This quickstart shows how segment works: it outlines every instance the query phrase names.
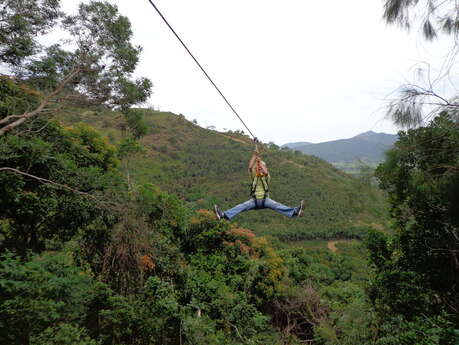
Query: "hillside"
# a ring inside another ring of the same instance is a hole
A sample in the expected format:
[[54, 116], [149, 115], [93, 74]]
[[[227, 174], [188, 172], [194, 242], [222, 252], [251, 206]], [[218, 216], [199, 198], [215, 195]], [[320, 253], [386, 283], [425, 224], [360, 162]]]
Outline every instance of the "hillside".
[[369, 131], [348, 139], [343, 139], [313, 144], [307, 142], [301, 143], [288, 143], [282, 146], [300, 151], [305, 154], [317, 156], [331, 163], [335, 163], [339, 162], [346, 163], [350, 163], [358, 160], [362, 160], [371, 163], [379, 163], [383, 161], [384, 157], [384, 152], [391, 148], [397, 139], [397, 135], [382, 133], [377, 133]]
[[[141, 12], [132, 13], [136, 26], [117, 7], [136, 10], [133, 2], [84, 1], [70, 12], [69, 2], [38, 0], [2, 2], [0, 46], [0, 294], [0, 345], [459, 345], [459, 125], [455, 94], [447, 99], [416, 84], [403, 85], [392, 99], [387, 116], [399, 124], [420, 126], [399, 133], [399, 138], [377, 169], [359, 161], [359, 174], [349, 176], [321, 158], [271, 144], [258, 145], [272, 173], [272, 198], [293, 206], [304, 198], [308, 203], [304, 218], [287, 219], [269, 210], [248, 212], [231, 221], [217, 219], [211, 208], [215, 202], [225, 209], [248, 198], [247, 162], [254, 144], [242, 131], [219, 132], [201, 127], [180, 115], [137, 108], [151, 99], [153, 82], [136, 71], [142, 49], [133, 35], [143, 29]], [[416, 1], [384, 0], [386, 23], [414, 24], [420, 18], [425, 38], [434, 40], [437, 29], [447, 29], [454, 39], [458, 31], [455, 2], [433, 1], [423, 10]], [[169, 107], [194, 108], [190, 102], [183, 103], [179, 83], [189, 95], [201, 94], [185, 70], [177, 71], [161, 37], [155, 34], [150, 42], [167, 60], [147, 58], [151, 67], [163, 70], [160, 94], [174, 97]], [[334, 77], [333, 83], [322, 83], [327, 92], [307, 92], [312, 108], [323, 107], [318, 95], [331, 99], [334, 93], [329, 86], [349, 85], [346, 75], [337, 73], [324, 58], [313, 67]], [[257, 21], [259, 6], [239, 8], [257, 31], [241, 30], [251, 43], [263, 40], [272, 21]], [[357, 98], [362, 111], [362, 95], [379, 91], [355, 77], [349, 90], [350, 114]], [[278, 100], [295, 95], [287, 71], [281, 70], [282, 83], [273, 76], [268, 86], [285, 85], [283, 95], [274, 90]], [[378, 133], [368, 132], [351, 139], [368, 148], [376, 142], [387, 145]], [[290, 23], [298, 22], [293, 11], [275, 3], [274, 11]], [[273, 94], [252, 82], [239, 85], [242, 93]], [[206, 7], [205, 15], [219, 25], [228, 12]], [[291, 112], [284, 111], [283, 122], [300, 125], [293, 112], [301, 108], [290, 105]], [[363, 60], [358, 50], [348, 48], [347, 65]], [[304, 59], [290, 59], [295, 77], [301, 76]], [[250, 96], [259, 111], [280, 109], [270, 102], [259, 102]], [[374, 12], [359, 5], [351, 12], [369, 19]], [[324, 110], [320, 120], [336, 122], [332, 111]], [[198, 108], [213, 109], [212, 100], [203, 98]], [[233, 60], [235, 68], [243, 72], [244, 60]], [[432, 112], [429, 95], [441, 102]], [[335, 11], [346, 22], [333, 21], [341, 29], [350, 20]], [[373, 68], [360, 70], [374, 80]], [[198, 12], [187, 19], [201, 23]], [[172, 29], [153, 1], [149, 2]], [[311, 5], [310, 14], [324, 13]], [[379, 29], [375, 43], [385, 39]], [[291, 51], [287, 41], [280, 51]], [[375, 36], [368, 24], [367, 37]], [[174, 7], [170, 1], [167, 12], [172, 14]], [[182, 32], [190, 34], [182, 20]], [[164, 103], [156, 93], [154, 102]], [[448, 56], [449, 67], [456, 56]], [[317, 36], [320, 44], [328, 38]], [[344, 113], [340, 104], [337, 115]]]
[[[203, 128], [185, 119], [182, 115], [144, 110], [144, 118], [149, 127], [149, 134], [140, 140], [146, 151], [131, 157], [122, 164], [129, 170], [130, 179], [140, 184], [148, 182], [159, 185], [163, 190], [177, 195], [184, 200], [195, 209], [211, 209], [214, 203], [225, 209], [248, 199], [249, 179], [247, 172], [247, 163], [253, 147], [250, 139], [242, 134], [231, 132], [222, 133]], [[304, 218], [291, 220], [268, 210], [244, 213], [236, 218], [237, 222], [254, 230], [259, 234], [275, 236], [282, 240], [299, 240], [321, 238], [348, 238], [359, 237], [368, 227], [385, 228], [385, 204], [381, 192], [338, 170], [319, 158], [281, 151], [278, 147], [264, 145], [262, 154], [270, 169], [272, 177], [271, 190], [271, 198], [289, 205], [297, 205], [302, 198], [308, 202]], [[77, 115], [65, 117], [65, 122], [70, 124], [83, 121], [92, 125], [107, 135], [114, 144], [119, 143], [122, 133], [120, 129], [122, 119], [114, 120], [111, 112], [97, 111], [79, 111]]]

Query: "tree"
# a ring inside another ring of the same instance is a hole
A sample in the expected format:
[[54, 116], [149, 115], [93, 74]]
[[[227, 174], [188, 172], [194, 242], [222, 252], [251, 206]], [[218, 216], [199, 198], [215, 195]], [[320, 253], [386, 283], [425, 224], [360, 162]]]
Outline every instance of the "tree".
[[459, 31], [459, 15], [457, 11], [457, 3], [452, 0], [418, 0], [414, 1], [410, 0], [384, 0], [384, 19], [390, 24], [397, 24], [406, 29], [410, 29], [415, 21], [416, 23], [419, 17], [423, 36], [429, 40], [437, 38], [439, 31], [452, 35], [456, 42]]
[[130, 137], [128, 137], [123, 139], [123, 140], [118, 146], [118, 153], [121, 160], [121, 167], [122, 171], [126, 174], [127, 183], [129, 192], [132, 192], [134, 186], [131, 177], [131, 159], [139, 159], [139, 154], [143, 153], [145, 149], [138, 141]]
[[418, 0], [414, 1], [408, 0], [384, 0], [384, 19], [389, 24], [396, 24], [406, 29], [410, 29], [415, 23], [419, 23], [424, 39], [433, 40], [442, 32], [452, 37], [454, 45], [444, 64], [440, 75], [432, 78], [430, 66], [418, 68], [418, 73], [419, 80], [401, 86], [399, 92], [400, 96], [390, 103], [387, 115], [399, 126], [408, 128], [426, 124], [441, 111], [445, 111], [457, 113], [459, 106], [457, 95], [450, 97], [444, 95], [437, 90], [438, 84], [448, 77], [458, 51], [459, 15], [456, 2], [451, 0]]
[[[2, 321], [0, 325], [0, 340], [1, 344], [22, 345], [26, 344], [37, 345], [84, 345], [137, 344], [146, 345], [159, 344], [154, 340], [158, 336], [154, 333], [158, 315], [148, 314], [148, 306], [141, 300], [129, 300], [115, 293], [106, 285], [94, 279], [79, 268], [71, 264], [65, 255], [56, 253], [29, 257], [28, 262], [9, 254], [0, 256], [0, 316]], [[151, 304], [151, 299], [144, 301]]]
[[[106, 204], [103, 194], [122, 185], [120, 175], [116, 169], [118, 165], [115, 148], [111, 146], [96, 132], [87, 126], [81, 125], [73, 129], [64, 129], [56, 123], [46, 123], [37, 121], [27, 134], [20, 136], [5, 136], [0, 138], [0, 167], [15, 167], [13, 168], [0, 168], [0, 250], [7, 249], [25, 255], [28, 248], [38, 253], [55, 243], [61, 243], [71, 239], [76, 232], [98, 219], [109, 224], [114, 221], [114, 216]], [[111, 195], [111, 203], [116, 200]]]
[[[98, 0], [80, 4], [78, 14], [63, 16], [60, 22], [63, 29], [70, 34], [70, 40], [39, 49], [32, 41], [28, 54], [24, 53], [12, 62], [6, 61], [6, 66], [14, 77], [30, 85], [41, 92], [37, 106], [31, 105], [25, 112], [19, 113], [12, 112], [0, 119], [0, 136], [36, 117], [55, 113], [58, 105], [65, 101], [75, 100], [93, 102], [126, 112], [131, 105], [146, 101], [151, 92], [151, 80], [144, 78], [132, 79], [132, 75], [138, 62], [141, 47], [131, 45], [132, 34], [131, 25], [127, 17], [120, 15], [116, 6]], [[13, 6], [7, 10], [12, 12], [12, 17], [21, 17], [22, 6]], [[43, 5], [45, 14], [55, 2], [48, 0]], [[31, 25], [25, 25], [23, 30], [32, 37], [32, 32], [26, 31], [36, 28]], [[42, 30], [49, 29], [54, 22], [50, 21]], [[2, 48], [8, 50], [8, 43], [0, 42]]]
[[[51, 328], [57, 329], [61, 327], [73, 329], [72, 335], [66, 334], [75, 340], [85, 337], [83, 330], [77, 330], [78, 324], [85, 312], [85, 304], [94, 284], [88, 276], [79, 274], [79, 270], [64, 263], [65, 259], [62, 255], [33, 258], [27, 263], [9, 254], [1, 256], [0, 265], [0, 284], [1, 288], [0, 299], [0, 316], [2, 320], [0, 327], [0, 342], [4, 344], [30, 344], [31, 338], [43, 336], [42, 332], [47, 332], [49, 344], [53, 344], [51, 333], [57, 334], [61, 332], [50, 332]], [[93, 344], [88, 341], [80, 345]], [[79, 337], [76, 333], [82, 333]], [[71, 344], [70, 341], [63, 344]]]
[[321, 297], [313, 287], [305, 282], [304, 286], [292, 288], [286, 291], [283, 295], [276, 298], [271, 308], [271, 313], [273, 317], [273, 323], [280, 329], [287, 345], [289, 339], [293, 339], [293, 335], [302, 340], [306, 343], [311, 341], [314, 337], [314, 327], [321, 327], [326, 323], [330, 308], [321, 301]]
[[[454, 344], [444, 340], [451, 336], [449, 324], [459, 324], [459, 292], [457, 288], [459, 281], [459, 140], [458, 124], [448, 113], [443, 112], [432, 121], [429, 126], [398, 133], [400, 139], [389, 153], [387, 159], [377, 170], [377, 175], [381, 181], [381, 187], [388, 192], [391, 205], [391, 212], [396, 222], [397, 228], [396, 234], [389, 240], [380, 234], [369, 235], [368, 244], [371, 260], [375, 268], [375, 276], [369, 291], [369, 295], [379, 314], [385, 319], [400, 318], [400, 332], [409, 332], [423, 325], [426, 331], [431, 328], [431, 324], [440, 324], [441, 334], [436, 338], [443, 339], [443, 344]], [[406, 344], [418, 344], [415, 338]]]
[[127, 109], [122, 113], [124, 113], [126, 124], [125, 130], [135, 139], [139, 139], [147, 134], [149, 129], [148, 125], [146, 124], [144, 120], [142, 111], [138, 109]]
[[60, 0], [3, 0], [0, 6], [0, 62], [17, 66], [26, 58], [40, 51], [40, 46], [37, 40], [37, 36], [45, 34], [55, 25], [57, 21], [62, 15], [60, 8]]

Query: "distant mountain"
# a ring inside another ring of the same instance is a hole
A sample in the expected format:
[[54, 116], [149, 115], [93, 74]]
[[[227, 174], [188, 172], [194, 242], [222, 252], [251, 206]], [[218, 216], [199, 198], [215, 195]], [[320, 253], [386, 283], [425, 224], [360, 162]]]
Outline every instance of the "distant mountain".
[[359, 159], [371, 163], [378, 163], [384, 160], [384, 152], [391, 148], [397, 140], [397, 135], [368, 131], [351, 138], [312, 144], [308, 142], [287, 143], [281, 147], [288, 147], [292, 149], [300, 151], [305, 154], [317, 156], [331, 163], [343, 162], [348, 163], [353, 162]]
[[307, 145], [311, 145], [314, 143], [306, 142], [293, 142], [295, 143], [291, 143], [284, 145], [283, 146], [283, 147], [288, 145], [289, 148], [293, 149], [297, 149], [298, 147], [302, 147]]

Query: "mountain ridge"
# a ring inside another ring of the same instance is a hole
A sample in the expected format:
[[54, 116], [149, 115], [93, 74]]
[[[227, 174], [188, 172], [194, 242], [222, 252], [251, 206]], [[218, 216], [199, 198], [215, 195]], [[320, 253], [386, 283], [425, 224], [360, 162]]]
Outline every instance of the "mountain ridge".
[[399, 136], [386, 133], [379, 133], [372, 131], [367, 131], [350, 138], [344, 139], [340, 139], [312, 144], [308, 142], [301, 144], [301, 142], [289, 143], [282, 145], [283, 149], [284, 147], [299, 151], [305, 154], [317, 156], [325, 160], [330, 163], [335, 163], [342, 162], [349, 163], [360, 160], [376, 164], [384, 161], [384, 153], [392, 147]]

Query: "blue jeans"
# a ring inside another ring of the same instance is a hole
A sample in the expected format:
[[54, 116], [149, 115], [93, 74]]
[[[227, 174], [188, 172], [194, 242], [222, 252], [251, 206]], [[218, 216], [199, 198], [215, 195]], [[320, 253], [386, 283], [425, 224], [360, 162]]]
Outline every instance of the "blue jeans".
[[[251, 199], [243, 203], [239, 204], [232, 208], [224, 212], [227, 219], [231, 219], [239, 213], [254, 209], [259, 209], [268, 208], [273, 210], [287, 217], [292, 218], [297, 215], [298, 207], [293, 208], [284, 205], [273, 200], [269, 198], [263, 199]], [[264, 200], [264, 207], [263, 205], [263, 201]]]

